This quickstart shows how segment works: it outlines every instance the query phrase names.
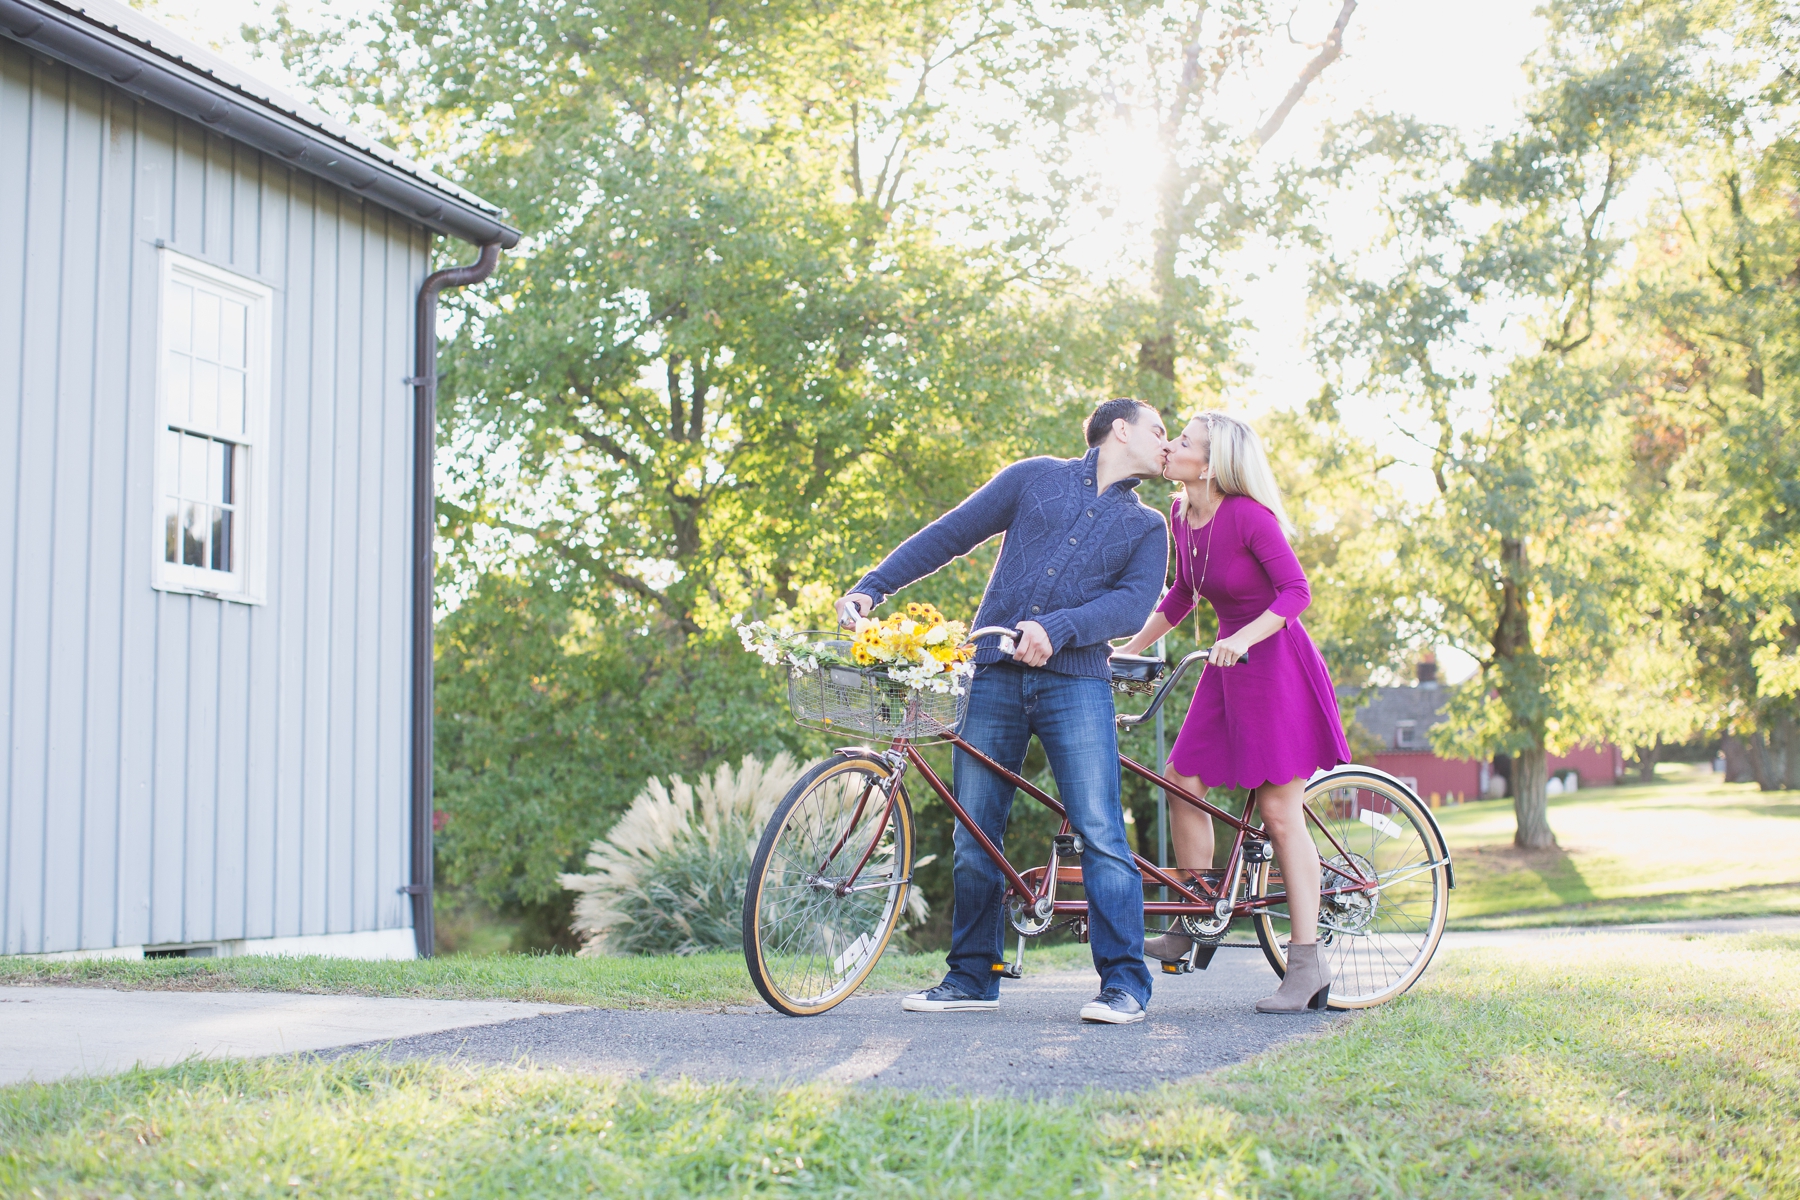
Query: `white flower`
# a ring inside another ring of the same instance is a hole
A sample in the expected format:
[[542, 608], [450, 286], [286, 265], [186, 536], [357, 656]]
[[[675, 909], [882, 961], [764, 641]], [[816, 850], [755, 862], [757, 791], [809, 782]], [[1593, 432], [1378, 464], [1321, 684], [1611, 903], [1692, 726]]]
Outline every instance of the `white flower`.
[[947, 625], [938, 625], [927, 631], [922, 640], [926, 645], [939, 645], [948, 638], [950, 631]]

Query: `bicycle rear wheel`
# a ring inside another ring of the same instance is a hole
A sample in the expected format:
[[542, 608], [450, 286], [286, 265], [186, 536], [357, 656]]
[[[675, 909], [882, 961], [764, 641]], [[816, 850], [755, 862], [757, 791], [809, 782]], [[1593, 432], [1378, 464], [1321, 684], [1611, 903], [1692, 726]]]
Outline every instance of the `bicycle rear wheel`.
[[874, 968], [904, 914], [912, 869], [914, 842], [913, 817], [905, 790], [887, 763], [869, 754], [829, 759], [806, 772], [774, 811], [753, 859], [745, 900], [743, 941], [749, 973], [760, 995], [779, 1012], [796, 1016], [821, 1014], [852, 994]]
[[[1321, 862], [1321, 890], [1344, 886], [1352, 877], [1375, 878], [1379, 884], [1371, 889], [1320, 897], [1319, 937], [1322, 953], [1333, 975], [1329, 1002], [1332, 1009], [1366, 1008], [1381, 1004], [1405, 992], [1425, 970], [1442, 936], [1448, 912], [1449, 855], [1428, 809], [1409, 789], [1384, 773], [1350, 766], [1323, 775], [1310, 784], [1303, 800], [1317, 823], [1311, 826]], [[1254, 917], [1255, 932], [1268, 960], [1279, 975], [1285, 975], [1289, 920], [1285, 904], [1262, 910]], [[1276, 864], [1259, 864], [1251, 876], [1251, 895], [1261, 897], [1284, 891]]]

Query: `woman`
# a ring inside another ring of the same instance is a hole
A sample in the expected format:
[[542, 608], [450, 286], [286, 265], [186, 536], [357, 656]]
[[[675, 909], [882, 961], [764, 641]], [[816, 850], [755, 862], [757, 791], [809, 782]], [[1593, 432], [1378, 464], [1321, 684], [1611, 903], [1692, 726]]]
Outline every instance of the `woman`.
[[[1285, 535], [1291, 527], [1260, 441], [1249, 425], [1222, 412], [1202, 412], [1166, 451], [1164, 476], [1184, 486], [1170, 513], [1178, 559], [1175, 582], [1141, 631], [1116, 652], [1138, 654], [1184, 620], [1201, 595], [1215, 606], [1219, 637], [1212, 648], [1186, 719], [1170, 754], [1166, 778], [1196, 795], [1211, 787], [1255, 787], [1264, 828], [1271, 838], [1288, 895], [1291, 926], [1288, 969], [1278, 992], [1256, 1004], [1260, 1012], [1294, 1012], [1325, 1006], [1331, 978], [1316, 946], [1320, 863], [1301, 808], [1304, 783], [1315, 771], [1350, 761], [1329, 671], [1297, 618], [1310, 602], [1310, 589]], [[1209, 816], [1173, 798], [1169, 805], [1177, 866], [1195, 874], [1212, 868], [1213, 832]], [[1190, 950], [1192, 938], [1174, 932], [1146, 941], [1147, 955], [1174, 962]]]

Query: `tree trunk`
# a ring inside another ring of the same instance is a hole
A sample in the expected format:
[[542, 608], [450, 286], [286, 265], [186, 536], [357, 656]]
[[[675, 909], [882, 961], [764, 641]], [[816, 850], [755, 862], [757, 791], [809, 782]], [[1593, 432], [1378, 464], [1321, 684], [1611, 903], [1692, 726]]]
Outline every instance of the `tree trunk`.
[[1512, 782], [1516, 823], [1515, 846], [1527, 849], [1548, 849], [1558, 844], [1547, 822], [1547, 758], [1545, 750], [1540, 746], [1522, 752], [1515, 756]]
[[1734, 734], [1726, 734], [1722, 740], [1721, 749], [1726, 764], [1725, 779], [1727, 783], [1744, 782], [1755, 778], [1755, 768], [1750, 750], [1746, 739]]
[[1759, 732], [1759, 739], [1763, 744], [1758, 780], [1759, 788], [1764, 791], [1785, 790], [1790, 787], [1796, 759], [1796, 728], [1793, 715], [1779, 711], [1768, 718], [1766, 737]]
[[1641, 750], [1638, 755], [1637, 764], [1640, 782], [1648, 784], [1655, 781], [1655, 769], [1659, 759], [1662, 744], [1659, 737], [1655, 744]]

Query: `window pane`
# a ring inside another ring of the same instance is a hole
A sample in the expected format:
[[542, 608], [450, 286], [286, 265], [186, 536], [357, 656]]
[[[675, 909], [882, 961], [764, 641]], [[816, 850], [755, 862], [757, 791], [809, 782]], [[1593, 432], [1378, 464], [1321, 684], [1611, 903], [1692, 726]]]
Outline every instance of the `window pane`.
[[241, 368], [246, 365], [246, 329], [247, 311], [245, 305], [228, 299], [224, 301], [221, 316], [220, 349], [220, 360], [224, 365]]
[[166, 562], [175, 563], [180, 560], [180, 547], [179, 502], [173, 497], [164, 497], [164, 557]]
[[167, 345], [171, 350], [185, 352], [190, 349], [193, 296], [193, 289], [185, 284], [172, 283], [169, 290], [168, 307], [165, 316], [165, 325]]
[[191, 422], [197, 426], [208, 428], [215, 427], [219, 422], [218, 392], [219, 388], [219, 369], [216, 364], [197, 359], [193, 365]]
[[218, 362], [219, 357], [221, 313], [221, 298], [216, 294], [196, 289], [194, 301], [193, 332], [193, 352], [196, 357]]
[[221, 489], [220, 496], [221, 502], [228, 505], [237, 503], [236, 474], [239, 456], [238, 449], [232, 443], [213, 443], [220, 448], [222, 460], [220, 482]]
[[183, 507], [183, 564], [202, 568], [207, 565], [206, 546], [209, 511], [207, 506], [187, 502]]
[[224, 443], [209, 439], [206, 443], [207, 462], [206, 469], [206, 489], [204, 495], [195, 498], [217, 503], [225, 501], [224, 488]]
[[245, 388], [245, 375], [242, 371], [229, 368], [220, 368], [218, 374], [218, 426], [222, 431], [241, 435], [245, 430], [244, 414]]
[[187, 435], [180, 435], [181, 445], [179, 479], [177, 490], [178, 495], [187, 500], [196, 500], [205, 498], [207, 494], [207, 453], [208, 439]]
[[167, 400], [167, 420], [179, 423], [186, 423], [191, 417], [191, 364], [187, 355], [171, 351], [167, 356], [166, 380]]
[[222, 509], [213, 509], [211, 556], [211, 569], [219, 571], [231, 571], [231, 555], [230, 538], [232, 515], [229, 511]]

